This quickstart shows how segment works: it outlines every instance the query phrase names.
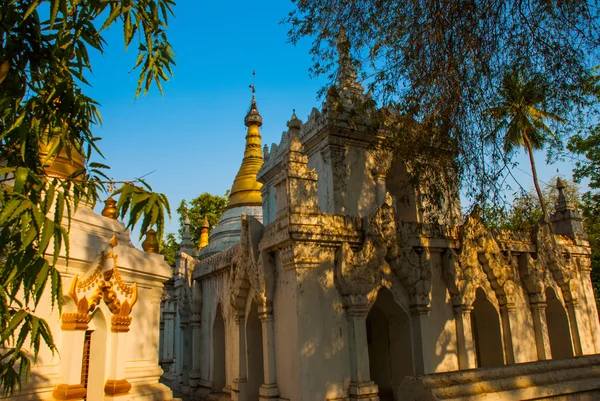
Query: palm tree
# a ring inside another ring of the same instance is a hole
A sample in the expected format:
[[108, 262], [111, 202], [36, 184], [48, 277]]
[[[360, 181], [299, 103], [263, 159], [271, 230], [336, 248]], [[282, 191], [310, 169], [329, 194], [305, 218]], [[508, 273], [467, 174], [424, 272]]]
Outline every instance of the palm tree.
[[548, 222], [548, 214], [542, 192], [538, 182], [537, 172], [534, 157], [534, 150], [543, 149], [549, 138], [555, 138], [554, 134], [545, 122], [549, 120], [557, 122], [565, 122], [560, 116], [540, 108], [545, 104], [548, 94], [547, 87], [544, 77], [540, 74], [535, 74], [527, 81], [517, 69], [513, 69], [505, 73], [499, 89], [500, 101], [497, 105], [486, 110], [486, 114], [498, 122], [497, 126], [486, 139], [490, 142], [494, 142], [502, 134], [503, 150], [508, 154], [512, 153], [518, 145], [522, 146], [528, 153], [530, 161], [534, 185], [539, 198], [544, 217]]

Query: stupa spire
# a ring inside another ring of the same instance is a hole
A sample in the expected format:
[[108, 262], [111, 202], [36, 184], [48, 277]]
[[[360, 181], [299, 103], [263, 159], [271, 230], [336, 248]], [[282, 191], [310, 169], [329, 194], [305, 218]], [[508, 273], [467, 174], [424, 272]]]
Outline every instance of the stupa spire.
[[[257, 107], [254, 83], [250, 87], [252, 91], [252, 98], [250, 108], [244, 120], [247, 130], [245, 151], [243, 160], [232, 186], [230, 194], [229, 208], [236, 206], [258, 206], [262, 205], [261, 188], [263, 185], [256, 180], [256, 176], [263, 163], [263, 155], [261, 147], [261, 143], [260, 126], [262, 126], [262, 118]], [[253, 77], [255, 76], [255, 72], [253, 72]]]

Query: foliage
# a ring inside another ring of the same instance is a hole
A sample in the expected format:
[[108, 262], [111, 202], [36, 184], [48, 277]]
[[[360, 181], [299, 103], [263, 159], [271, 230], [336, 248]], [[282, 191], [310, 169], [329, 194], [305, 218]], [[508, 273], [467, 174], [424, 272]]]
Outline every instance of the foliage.
[[[533, 189], [529, 192], [515, 198], [511, 207], [507, 212], [498, 208], [485, 208], [482, 213], [487, 227], [518, 231], [533, 231], [543, 215], [537, 194]], [[592, 252], [592, 272], [591, 277], [597, 302], [600, 307], [600, 215], [597, 208], [592, 208], [587, 204], [586, 193], [582, 195], [576, 181], [571, 181], [561, 178], [565, 188], [563, 189], [567, 202], [582, 213], [584, 229], [588, 236]], [[543, 195], [547, 205], [557, 205], [558, 194], [555, 177], [548, 182], [543, 189]]]
[[206, 216], [209, 224], [209, 233], [217, 224], [221, 215], [229, 203], [229, 189], [224, 196], [213, 195], [206, 192], [201, 194], [189, 202], [189, 207], [187, 201], [183, 199], [177, 211], [180, 215], [180, 235], [183, 234], [184, 221], [186, 216], [190, 219], [190, 234], [195, 245], [198, 246], [204, 217]]
[[[126, 48], [136, 39], [138, 47], [138, 57], [135, 68], [140, 72], [137, 93], [146, 92], [154, 82], [159, 88], [174, 64], [170, 47], [164, 32], [173, 2], [169, 0], [104, 1], [100, 0], [6, 0], [0, 5], [0, 178], [0, 385], [9, 394], [21, 387], [30, 373], [30, 357], [36, 358], [42, 340], [52, 351], [56, 350], [47, 322], [34, 315], [49, 280], [49, 301], [60, 310], [62, 299], [60, 275], [55, 266], [60, 255], [68, 262], [70, 221], [80, 202], [96, 203], [106, 182], [102, 170], [109, 166], [89, 162], [92, 152], [100, 153], [90, 127], [102, 121], [96, 103], [82, 92], [91, 69], [89, 49], [103, 50], [105, 43], [101, 33], [116, 23], [122, 24]], [[165, 211], [170, 214], [165, 196], [151, 193], [149, 187], [139, 182], [124, 182], [118, 191], [121, 217], [130, 212], [127, 226], [131, 227], [143, 216], [142, 228], [156, 225], [161, 236]], [[70, 160], [75, 169], [67, 178], [57, 179], [46, 175], [44, 167], [51, 165], [58, 157]], [[78, 168], [85, 161], [87, 168]], [[28, 338], [31, 351], [26, 348]]]
[[[529, 231], [535, 228], [543, 215], [540, 204], [539, 197], [536, 190], [532, 189], [528, 192], [524, 192], [515, 197], [511, 206], [507, 211], [500, 208], [485, 208], [482, 214], [487, 226], [493, 228], [497, 228], [515, 231]], [[561, 179], [565, 187], [563, 191], [568, 204], [581, 211], [582, 202], [578, 184], [563, 177]], [[558, 191], [556, 187], [557, 176], [549, 180], [543, 187], [542, 192], [545, 203], [551, 207], [557, 204], [558, 196]]]
[[[573, 137], [568, 145], [570, 150], [583, 157], [576, 162], [574, 172], [574, 179], [579, 182], [585, 179], [589, 180], [588, 187], [590, 189], [583, 194], [581, 206], [585, 220], [585, 224], [593, 254], [592, 255], [592, 279], [597, 300], [600, 305], [600, 126], [596, 125], [591, 128], [587, 135], [580, 134]], [[596, 96], [600, 96], [600, 90], [596, 83], [594, 90]]]
[[160, 252], [164, 257], [166, 263], [170, 266], [174, 268], [176, 264], [176, 255], [179, 248], [179, 242], [176, 237], [173, 233], [167, 233], [165, 237], [161, 241], [160, 247]]
[[527, 152], [529, 156], [532, 172], [534, 186], [536, 190], [544, 219], [548, 220], [549, 216], [543, 194], [538, 182], [537, 171], [533, 151], [543, 149], [546, 143], [555, 136], [551, 129], [546, 125], [546, 120], [552, 120], [558, 122], [563, 122], [562, 118], [555, 114], [542, 109], [549, 96], [547, 84], [542, 74], [535, 74], [530, 77], [526, 77], [518, 70], [514, 68], [504, 74], [499, 91], [501, 101], [484, 112], [498, 123], [493, 131], [486, 137], [487, 141], [494, 143], [500, 138], [505, 155], [512, 155], [516, 146], [522, 146]]
[[[334, 63], [341, 33], [346, 37], [352, 60], [369, 92], [381, 105], [391, 104], [397, 119], [413, 123], [408, 125], [399, 123], [396, 131], [402, 150], [402, 157], [422, 157], [433, 161], [441, 156], [428, 143], [441, 144], [454, 150], [457, 165], [449, 176], [456, 176], [469, 199], [480, 204], [484, 198], [500, 202], [503, 188], [503, 179], [512, 156], [504, 153], [500, 136], [490, 144], [483, 140], [494, 129], [496, 121], [482, 112], [497, 104], [501, 98], [497, 91], [507, 70], [515, 67], [526, 76], [543, 75], [549, 94], [544, 110], [564, 117], [569, 123], [554, 133], [557, 137], [546, 150], [554, 157], [560, 152], [563, 135], [594, 120], [598, 104], [584, 88], [592, 67], [598, 64], [600, 37], [599, 20], [600, 9], [598, 0], [551, 1], [545, 0], [510, 1], [488, 0], [455, 1], [451, 0], [363, 0], [294, 0], [296, 8], [285, 20], [290, 26], [289, 38], [293, 44], [306, 37], [312, 39], [313, 75], [327, 74], [331, 82], [338, 78]], [[423, 175], [436, 170], [424, 168], [410, 173]], [[410, 152], [416, 145], [422, 152]]]

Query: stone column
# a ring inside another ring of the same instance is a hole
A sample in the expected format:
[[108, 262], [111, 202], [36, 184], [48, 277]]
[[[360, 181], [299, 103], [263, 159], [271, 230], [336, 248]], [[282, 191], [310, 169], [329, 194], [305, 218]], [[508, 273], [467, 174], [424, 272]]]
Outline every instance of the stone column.
[[128, 316], [111, 315], [111, 331], [109, 335], [110, 341], [110, 349], [107, 358], [108, 362], [107, 379], [104, 389], [105, 396], [113, 400], [125, 401], [131, 398], [129, 392], [131, 388], [131, 384], [125, 379], [125, 357], [127, 354], [127, 335], [132, 318]]
[[360, 296], [346, 296], [347, 306], [346, 312], [349, 324], [349, 348], [351, 364], [351, 380], [349, 390], [350, 400], [362, 400], [379, 401], [378, 392], [378, 387], [370, 378], [368, 347], [366, 325], [366, 318], [368, 311], [366, 297]]
[[201, 369], [201, 314], [193, 314], [190, 321], [191, 329], [191, 344], [192, 370], [189, 375], [189, 385], [194, 388], [200, 386], [201, 373], [200, 369]]
[[566, 307], [568, 314], [570, 328], [573, 345], [574, 353], [575, 356], [579, 356], [583, 355], [583, 351], [581, 341], [579, 330], [580, 322], [581, 320], [579, 316], [579, 304], [576, 300], [570, 299], [565, 299]]
[[179, 375], [179, 383], [183, 383], [185, 387], [189, 384], [190, 376], [189, 378], [190, 370], [190, 336], [189, 311], [185, 311], [186, 307], [185, 305], [180, 312], [181, 317], [180, 324], [181, 346], [181, 356], [180, 354], [181, 362], [181, 369]]
[[237, 335], [237, 370], [237, 377], [233, 380], [231, 388], [231, 401], [246, 401], [247, 393], [246, 388], [247, 384], [246, 367], [246, 354], [245, 331], [245, 318], [243, 310], [234, 310]]
[[454, 309], [456, 326], [457, 344], [459, 367], [461, 370], [466, 369], [473, 369], [477, 367], [474, 343], [472, 335], [471, 316], [472, 306], [460, 305], [462, 306], [455, 306]]
[[594, 347], [594, 351], [590, 353], [600, 353], [600, 325], [593, 287], [591, 280], [591, 260], [587, 257], [585, 258], [581, 258], [579, 265], [583, 291], [586, 301], [588, 320], [590, 323], [590, 331], [592, 340]]
[[520, 357], [515, 354], [513, 345], [512, 334], [512, 326], [517, 324], [516, 315], [516, 306], [513, 304], [505, 304], [500, 305], [500, 312], [502, 328], [504, 349], [505, 355], [505, 360], [506, 364], [513, 364], [516, 362], [526, 362], [526, 360], [515, 360]]
[[274, 327], [274, 319], [271, 307], [264, 305], [259, 308], [259, 316], [261, 320], [262, 326], [263, 354], [264, 378], [264, 382], [259, 391], [259, 400], [277, 399], [279, 395], [276, 374], [275, 342]]
[[62, 378], [62, 383], [56, 386], [53, 391], [53, 397], [58, 400], [83, 400], [86, 395], [86, 389], [81, 383], [82, 357], [85, 335], [90, 319], [90, 315], [79, 313], [62, 313], [62, 342], [65, 346], [60, 349], [61, 356], [60, 371]]
[[431, 343], [428, 328], [428, 320], [430, 311], [430, 307], [421, 305], [411, 306], [410, 310], [412, 325], [412, 333], [414, 353], [414, 359], [416, 374], [419, 375], [433, 373], [433, 368], [431, 362], [431, 356], [434, 351], [431, 347]]
[[545, 309], [546, 309], [546, 304], [543, 300], [543, 294], [532, 294], [530, 297], [530, 302], [532, 313], [538, 358], [538, 360], [548, 360], [552, 359], [550, 344], [547, 325]]
[[163, 351], [160, 362], [161, 366], [165, 372], [170, 373], [174, 358], [175, 344], [175, 312], [169, 310], [163, 312], [164, 326], [164, 331], [163, 338], [164, 340]]

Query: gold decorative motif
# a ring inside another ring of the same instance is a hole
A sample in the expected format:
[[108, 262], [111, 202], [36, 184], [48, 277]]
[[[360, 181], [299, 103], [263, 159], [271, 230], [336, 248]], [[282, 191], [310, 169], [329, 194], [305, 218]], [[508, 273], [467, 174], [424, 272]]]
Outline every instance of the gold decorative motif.
[[90, 321], [91, 315], [87, 313], [63, 313], [61, 317], [62, 322], [61, 327], [62, 330], [70, 331], [71, 330], [87, 330]]
[[128, 381], [124, 379], [120, 380], [114, 380], [110, 379], [112, 380], [107, 380], [105, 385], [104, 390], [105, 395], [112, 396], [114, 397], [127, 394], [131, 390], [131, 385]]
[[113, 315], [111, 318], [111, 331], [114, 332], [127, 332], [131, 329], [129, 327], [132, 321], [132, 317], [130, 316]]
[[[62, 326], [64, 330], [82, 330], [87, 328], [91, 314], [103, 299], [113, 316], [113, 331], [122, 332], [129, 330], [128, 326], [131, 322], [130, 312], [137, 301], [137, 287], [135, 283], [130, 286], [125, 283], [120, 274], [117, 264], [118, 257], [113, 251], [118, 244], [115, 234], [110, 243], [113, 250], [101, 253], [99, 263], [91, 276], [80, 282], [77, 274], [73, 278], [68, 293], [77, 306], [77, 313], [63, 313], [62, 317], [63, 321]], [[108, 258], [113, 260], [113, 266], [105, 266], [105, 262]], [[82, 292], [85, 294], [81, 297], [77, 294]]]
[[55, 387], [52, 394], [55, 400], [83, 400], [86, 396], [87, 391], [85, 387], [81, 384], [71, 384], [73, 385], [65, 384], [60, 384]]

